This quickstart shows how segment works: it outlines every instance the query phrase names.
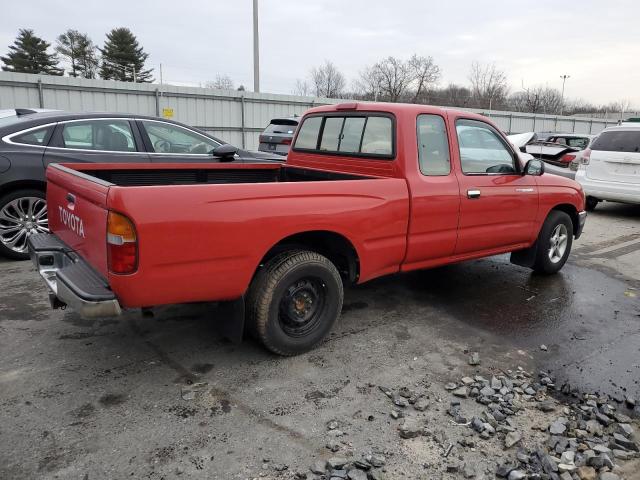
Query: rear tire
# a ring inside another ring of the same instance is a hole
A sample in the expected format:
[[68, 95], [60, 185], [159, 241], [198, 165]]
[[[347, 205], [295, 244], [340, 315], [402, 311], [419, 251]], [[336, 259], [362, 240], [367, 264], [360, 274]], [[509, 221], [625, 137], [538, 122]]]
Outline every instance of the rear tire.
[[250, 288], [247, 303], [249, 329], [263, 344], [271, 352], [285, 356], [297, 355], [311, 350], [326, 337], [340, 315], [343, 301], [343, 284], [337, 269], [327, 258], [317, 253], [309, 251], [294, 250], [282, 253], [267, 262], [255, 277]]
[[0, 198], [0, 255], [11, 259], [22, 260], [28, 259], [29, 255], [26, 244], [27, 237], [33, 233], [42, 232], [48, 232], [48, 228], [46, 204], [46, 197], [43, 191], [35, 189], [23, 189], [8, 193]]
[[552, 274], [556, 273], [563, 267], [567, 260], [571, 250], [573, 237], [573, 224], [569, 215], [563, 211], [553, 210], [549, 214], [542, 227], [537, 240], [536, 258], [532, 268], [536, 272], [544, 274]]
[[591, 196], [587, 196], [586, 199], [586, 204], [585, 206], [587, 211], [594, 211], [600, 200], [596, 198]]

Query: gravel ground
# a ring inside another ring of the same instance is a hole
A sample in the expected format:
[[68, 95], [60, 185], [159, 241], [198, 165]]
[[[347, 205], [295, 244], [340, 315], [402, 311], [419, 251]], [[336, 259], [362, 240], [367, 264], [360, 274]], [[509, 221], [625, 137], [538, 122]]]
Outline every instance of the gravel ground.
[[[295, 478], [296, 474], [312, 475], [309, 467], [333, 459], [338, 473], [342, 456], [353, 478], [368, 465], [371, 478], [466, 478], [493, 478], [499, 466], [515, 461], [518, 453], [534, 455], [531, 465], [517, 464], [528, 475], [535, 475], [536, 449], [549, 446], [549, 426], [564, 418], [567, 435], [581, 435], [583, 417], [606, 411], [612, 423], [593, 439], [576, 439], [573, 478], [578, 478], [578, 465], [595, 440], [609, 442], [624, 417], [634, 414], [625, 398], [640, 399], [640, 208], [602, 203], [587, 221], [586, 233], [574, 246], [574, 254], [559, 276], [539, 277], [509, 263], [506, 256], [381, 279], [347, 290], [342, 318], [327, 342], [308, 354], [285, 359], [272, 356], [251, 340], [235, 346], [220, 338], [215, 327], [216, 309], [204, 305], [161, 308], [151, 317], [128, 311], [122, 318], [86, 321], [70, 311], [49, 311], [44, 287], [28, 262], [0, 262], [0, 478], [153, 478]], [[459, 389], [463, 378], [526, 375], [541, 387], [532, 394], [513, 392], [522, 408], [484, 436], [451, 414], [451, 401], [460, 402], [459, 413], [469, 422], [489, 408], [475, 398], [456, 396], [445, 387], [454, 381]], [[639, 478], [639, 459], [616, 459], [618, 478]], [[566, 396], [540, 383], [539, 370], [551, 372], [554, 386], [565, 387]], [[393, 404], [394, 394], [402, 398], [426, 404], [424, 410]], [[400, 438], [404, 422], [421, 427], [415, 438]], [[516, 445], [504, 449], [509, 427], [523, 436]], [[537, 405], [552, 398], [551, 412], [542, 412]], [[468, 365], [471, 352], [479, 353], [480, 365]], [[637, 440], [637, 420], [628, 419]], [[393, 410], [410, 418], [394, 418]], [[391, 399], [379, 387], [390, 390]]]

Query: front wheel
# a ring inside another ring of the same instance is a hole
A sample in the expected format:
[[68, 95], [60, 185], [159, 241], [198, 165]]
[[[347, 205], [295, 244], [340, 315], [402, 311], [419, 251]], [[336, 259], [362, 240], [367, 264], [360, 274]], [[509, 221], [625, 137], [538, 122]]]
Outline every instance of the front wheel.
[[266, 263], [256, 276], [251, 286], [247, 301], [249, 327], [253, 332], [270, 351], [283, 356], [291, 356], [309, 351], [325, 338], [338, 318], [342, 308], [343, 296], [343, 284], [337, 269], [326, 257], [314, 252], [297, 250], [282, 253]]
[[44, 192], [40, 190], [26, 189], [8, 193], [0, 198], [0, 255], [13, 259], [24, 260], [30, 258], [27, 249], [27, 239], [31, 234], [41, 232], [48, 232], [47, 206]]
[[558, 272], [566, 262], [571, 251], [573, 236], [573, 224], [569, 215], [562, 211], [555, 210], [550, 212], [542, 227], [537, 240], [537, 245], [536, 258], [533, 267], [534, 271], [545, 274], [552, 274]]

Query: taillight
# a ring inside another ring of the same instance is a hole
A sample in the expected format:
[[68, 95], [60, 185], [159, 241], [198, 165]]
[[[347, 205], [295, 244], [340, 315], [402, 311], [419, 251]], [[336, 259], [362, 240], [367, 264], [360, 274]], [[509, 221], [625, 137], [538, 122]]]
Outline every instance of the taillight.
[[133, 273], [137, 269], [138, 257], [138, 252], [137, 237], [134, 225], [126, 216], [115, 212], [109, 212], [107, 220], [107, 247], [109, 271], [118, 274], [128, 274]]
[[285, 138], [283, 139], [282, 139], [281, 143], [286, 145], [290, 145], [292, 142], [292, 138]]
[[591, 149], [588, 148], [583, 151], [583, 153], [580, 162], [583, 165], [588, 165], [590, 161]]
[[567, 163], [571, 163], [576, 157], [576, 155], [572, 154], [564, 154], [559, 160], [559, 162], [569, 164]]

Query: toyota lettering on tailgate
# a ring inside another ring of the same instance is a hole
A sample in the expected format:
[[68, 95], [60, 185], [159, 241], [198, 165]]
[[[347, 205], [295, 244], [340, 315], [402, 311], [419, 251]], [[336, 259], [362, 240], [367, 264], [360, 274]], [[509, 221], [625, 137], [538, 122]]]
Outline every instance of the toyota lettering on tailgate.
[[85, 238], [84, 228], [82, 219], [78, 216], [60, 206], [59, 205], [59, 210], [60, 220], [63, 224], [75, 233], [80, 237]]

